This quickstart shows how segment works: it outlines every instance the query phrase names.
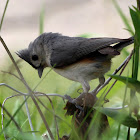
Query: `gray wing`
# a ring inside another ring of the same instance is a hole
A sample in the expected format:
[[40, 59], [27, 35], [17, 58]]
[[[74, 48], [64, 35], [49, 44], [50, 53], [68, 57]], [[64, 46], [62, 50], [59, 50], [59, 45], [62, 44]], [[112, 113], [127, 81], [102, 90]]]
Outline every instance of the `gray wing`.
[[50, 60], [51, 65], [55, 67], [56, 68], [63, 67], [78, 61], [79, 60], [85, 56], [99, 50], [109, 46], [112, 44], [117, 43], [127, 42], [131, 40], [127, 39], [123, 39], [113, 38], [88, 38], [90, 39], [79, 37], [71, 37], [61, 36], [57, 38], [55, 38], [55, 40], [52, 44], [52, 51], [51, 55]]

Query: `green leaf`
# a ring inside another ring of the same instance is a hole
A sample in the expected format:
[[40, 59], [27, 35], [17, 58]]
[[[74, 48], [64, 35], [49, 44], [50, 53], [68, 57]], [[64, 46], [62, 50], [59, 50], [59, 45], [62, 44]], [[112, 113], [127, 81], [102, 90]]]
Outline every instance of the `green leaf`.
[[135, 12], [134, 10], [130, 8], [130, 12], [132, 20], [134, 25], [135, 31], [139, 38], [139, 43], [140, 41], [140, 11], [135, 7], [134, 6]]
[[138, 73], [138, 69], [139, 59], [139, 55], [140, 41], [140, 27], [139, 29], [140, 25], [140, 11], [136, 8], [134, 7], [135, 10], [134, 10], [130, 8], [130, 12], [133, 23], [135, 30], [135, 34], [134, 49], [133, 64], [132, 73], [132, 77], [136, 79], [137, 79]]
[[140, 82], [133, 78], [123, 77], [125, 76], [112, 75], [108, 75], [111, 77], [124, 83], [127, 84], [128, 87], [140, 93]]
[[124, 111], [120, 111], [112, 109], [111, 109], [100, 107], [94, 107], [95, 109], [109, 117], [110, 117], [121, 124], [125, 125], [125, 126], [133, 128], [137, 128], [138, 126], [138, 122], [126, 112], [123, 110]]

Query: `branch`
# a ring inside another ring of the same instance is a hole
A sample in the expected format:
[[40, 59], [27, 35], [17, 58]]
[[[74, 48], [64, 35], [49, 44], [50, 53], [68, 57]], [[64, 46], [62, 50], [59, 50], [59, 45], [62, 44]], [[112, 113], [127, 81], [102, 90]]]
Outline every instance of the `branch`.
[[4, 71], [0, 71], [4, 73], [9, 74], [15, 77], [21, 81], [21, 79], [16, 75], [10, 72]]
[[[124, 61], [113, 73], [112, 75], [115, 75], [126, 63], [129, 59], [131, 59], [133, 52], [133, 50], [131, 53]], [[101, 87], [97, 90], [96, 94], [103, 88], [108, 84], [110, 83], [108, 82], [110, 82], [112, 78], [110, 76]]]

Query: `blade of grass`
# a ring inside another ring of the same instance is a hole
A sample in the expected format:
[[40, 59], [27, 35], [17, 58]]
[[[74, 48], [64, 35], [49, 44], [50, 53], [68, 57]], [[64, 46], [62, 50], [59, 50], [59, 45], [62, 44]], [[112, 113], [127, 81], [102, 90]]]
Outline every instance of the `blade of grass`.
[[[135, 12], [134, 10], [130, 8], [130, 13], [133, 23], [135, 29], [135, 33], [134, 48], [133, 62], [132, 69], [132, 79], [133, 77], [136, 81], [137, 80], [138, 74], [138, 69], [139, 59], [139, 55], [140, 39], [140, 32], [139, 34], [140, 30], [139, 28], [140, 26], [140, 11], [136, 8], [134, 6]], [[139, 111], [139, 104], [136, 94], [135, 90], [131, 89], [130, 94], [130, 107], [129, 109], [130, 115], [131, 117], [133, 111], [137, 117], [138, 123], [139, 121], [138, 113]], [[128, 132], [127, 139], [130, 139], [130, 129], [129, 127]], [[137, 4], [139, 4], [139, 1], [137, 0]], [[139, 132], [139, 129], [137, 129], [137, 132]], [[132, 105], [135, 103], [136, 103], [136, 105]], [[137, 5], [138, 8], [140, 5]]]
[[[36, 137], [34, 131], [33, 125], [31, 119], [29, 110], [27, 102], [25, 102], [25, 105], [28, 118], [29, 123], [32, 133], [32, 134], [34, 137], [35, 139]], [[26, 100], [26, 96], [24, 96], [24, 100]]]
[[[125, 103], [127, 91], [127, 89], [128, 79], [127, 81], [125, 91], [122, 105], [123, 110], [125, 107]], [[116, 140], [120, 139], [119, 138], [119, 136], [121, 128], [121, 124], [119, 124], [117, 134]]]
[[1, 31], [4, 18], [7, 8], [9, 1], [10, 0], [7, 0], [3, 13], [2, 18], [0, 24], [0, 31]]
[[[7, 123], [0, 133], [0, 136], [2, 134], [9, 125], [14, 118], [20, 110], [25, 103], [29, 97], [29, 95], [23, 102], [13, 115], [14, 116], [9, 117], [11, 118]], [[17, 128], [21, 131], [20, 127]], [[1, 103], [0, 105], [1, 107]], [[7, 112], [6, 111], [6, 113], [7, 113]], [[9, 115], [8, 114], [8, 116], [9, 116]], [[17, 125], [16, 124], [16, 126], [17, 126]]]
[[134, 59], [133, 57], [134, 61], [133, 66], [132, 77], [136, 79], [137, 79], [138, 73], [138, 69], [139, 59], [139, 55], [140, 41], [140, 27], [139, 29], [140, 25], [140, 11], [134, 7], [135, 11], [130, 8], [130, 12], [132, 20], [134, 25], [135, 30], [135, 34], [134, 49]]
[[[139, 29], [140, 25], [140, 12], [137, 8], [133, 7], [134, 9], [134, 10], [130, 8], [130, 12], [133, 23], [135, 29], [135, 33], [134, 48], [134, 54], [133, 58], [132, 73], [132, 78], [136, 80], [137, 80], [138, 75], [138, 71], [139, 57], [140, 40], [140, 27]], [[137, 101], [138, 106], [135, 107], [133, 104], [134, 104], [134, 99], [136, 100], [137, 98], [135, 92], [136, 91], [132, 89], [130, 95], [131, 99], [130, 97], [130, 115], [133, 111], [137, 117], [139, 109], [138, 105], [139, 107], [139, 102]]]
[[[54, 120], [56, 126], [56, 130], [58, 138], [58, 140], [60, 139], [59, 135], [59, 131], [57, 122], [56, 118], [57, 116], [55, 114], [53, 103], [49, 96], [45, 95], [45, 98], [46, 96], [49, 101], [51, 105], [53, 111], [51, 112], [53, 112]], [[41, 104], [43, 106], [46, 108], [42, 101], [37, 97], [36, 96], [37, 99]], [[47, 110], [48, 110], [48, 109], [47, 108]]]
[[[0, 106], [6, 113], [11, 119], [11, 122], [12, 120], [15, 124], [15, 125], [19, 131], [22, 131], [20, 127], [16, 121], [15, 120], [13, 116], [9, 113], [5, 107], [4, 108], [0, 102]], [[0, 132], [0, 136], [1, 135], [4, 130], [3, 130]], [[6, 128], [2, 128], [4, 129]], [[3, 126], [2, 125], [2, 127], [3, 127]]]
[[44, 27], [45, 13], [45, 5], [43, 3], [40, 13], [40, 26], [39, 24], [40, 28], [38, 29], [40, 29], [40, 33], [41, 35], [44, 31]]
[[117, 135], [116, 140], [119, 140], [120, 128], [121, 130], [121, 124], [119, 124], [117, 132]]

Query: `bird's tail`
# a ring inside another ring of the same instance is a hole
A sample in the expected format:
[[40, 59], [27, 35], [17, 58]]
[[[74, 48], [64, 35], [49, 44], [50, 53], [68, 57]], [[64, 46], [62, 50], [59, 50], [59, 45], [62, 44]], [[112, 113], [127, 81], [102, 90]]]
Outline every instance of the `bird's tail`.
[[118, 51], [120, 51], [125, 47], [133, 43], [134, 43], [134, 36], [131, 37], [127, 39], [124, 39], [124, 41], [117, 44], [112, 47], [114, 48]]

